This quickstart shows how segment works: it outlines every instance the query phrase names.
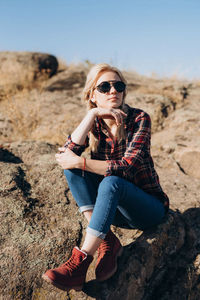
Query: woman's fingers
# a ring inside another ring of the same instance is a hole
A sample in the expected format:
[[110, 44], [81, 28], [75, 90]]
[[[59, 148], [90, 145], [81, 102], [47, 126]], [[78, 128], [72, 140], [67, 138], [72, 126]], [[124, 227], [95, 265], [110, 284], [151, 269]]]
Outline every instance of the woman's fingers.
[[120, 109], [121, 114], [125, 116], [127, 116], [127, 114], [121, 110]]
[[124, 117], [128, 114], [126, 114], [121, 110], [113, 109], [112, 114], [114, 117], [116, 121], [117, 126], [121, 125], [123, 122], [123, 117]]
[[64, 153], [65, 152], [63, 152], [55, 154], [55, 158], [57, 159], [61, 159], [63, 157]]
[[96, 108], [97, 114], [99, 117], [106, 118], [114, 118], [116, 122], [117, 126], [121, 125], [123, 121], [123, 118], [127, 116], [127, 114], [120, 109], [114, 109], [116, 108], [108, 109]]
[[55, 157], [57, 161], [62, 159], [66, 160], [67, 159], [71, 159], [75, 157], [76, 156], [70, 149], [63, 147], [62, 148], [58, 148], [60, 152], [55, 154]]
[[66, 148], [64, 147], [59, 147], [58, 149], [60, 153], [61, 151], [61, 153], [66, 151]]
[[117, 125], [118, 127], [121, 123], [121, 119], [120, 114], [118, 114], [115, 110], [112, 114], [115, 119]]

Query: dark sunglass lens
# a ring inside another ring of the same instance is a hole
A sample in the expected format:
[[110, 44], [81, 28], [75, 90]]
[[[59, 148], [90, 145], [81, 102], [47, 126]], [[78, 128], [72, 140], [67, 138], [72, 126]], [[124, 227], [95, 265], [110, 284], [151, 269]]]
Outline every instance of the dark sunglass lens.
[[106, 93], [110, 91], [110, 83], [108, 82], [103, 82], [97, 86], [97, 90], [102, 93]]
[[118, 81], [114, 83], [114, 87], [116, 90], [116, 91], [120, 93], [124, 91], [126, 87], [125, 83], [121, 81]]

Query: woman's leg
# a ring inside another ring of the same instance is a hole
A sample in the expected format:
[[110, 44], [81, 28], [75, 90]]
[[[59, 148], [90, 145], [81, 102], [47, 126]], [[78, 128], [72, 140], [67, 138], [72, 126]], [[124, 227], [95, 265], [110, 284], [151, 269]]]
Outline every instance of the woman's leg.
[[[111, 176], [103, 178], [93, 173], [85, 172], [85, 177], [81, 177], [81, 170], [69, 170], [65, 172], [69, 186], [76, 201], [82, 212], [88, 211], [87, 216], [88, 220], [90, 220], [82, 250], [75, 247], [73, 250], [72, 256], [68, 261], [58, 268], [49, 270], [43, 275], [43, 279], [53, 284], [62, 289], [69, 290], [73, 288], [77, 290], [81, 289], [85, 280], [87, 270], [93, 258], [94, 253], [99, 246], [99, 253], [96, 268], [96, 276], [98, 280], [102, 281], [107, 279], [113, 275], [117, 268], [117, 258], [121, 253], [122, 247], [116, 236], [109, 230], [118, 209], [130, 226], [144, 229], [160, 223], [165, 213], [164, 207], [161, 202], [154, 197], [144, 192], [133, 184], [123, 179], [116, 176]], [[94, 208], [93, 213], [90, 211]]]
[[[112, 276], [117, 270], [117, 258], [122, 254], [122, 247], [119, 240], [117, 238], [109, 229], [111, 224], [117, 219], [121, 224], [126, 222], [129, 228], [133, 228], [146, 229], [160, 223], [165, 214], [165, 210], [163, 204], [156, 198], [146, 193], [131, 183], [123, 179], [116, 176], [109, 176], [102, 180], [99, 186], [98, 193], [93, 213], [87, 229], [86, 238], [84, 244], [87, 246], [82, 249], [92, 249], [93, 254], [98, 247], [98, 257], [95, 271], [97, 280], [102, 281], [106, 280]], [[88, 237], [93, 235], [98, 238], [93, 237], [93, 241]], [[105, 240], [99, 243], [101, 237]]]
[[165, 209], [163, 203], [157, 198], [145, 192], [132, 183], [124, 179], [120, 179], [121, 191], [121, 196], [118, 203], [118, 210], [126, 221], [130, 228], [135, 228], [143, 230], [150, 228], [157, 225], [162, 222], [163, 218], [165, 215]]
[[74, 169], [70, 170], [64, 170], [64, 173], [70, 190], [79, 208], [80, 212], [86, 212], [85, 216], [86, 216], [87, 220], [90, 220], [92, 212], [93, 209], [95, 204], [98, 188], [100, 182], [103, 178], [103, 176], [93, 173], [85, 171], [84, 178], [82, 175], [82, 171], [79, 169]]
[[98, 237], [102, 239], [104, 239], [111, 225], [115, 215], [118, 203], [119, 197], [119, 189], [118, 184], [114, 183], [116, 182], [115, 178], [119, 178], [115, 176], [108, 176], [110, 177], [105, 177], [100, 183], [98, 188], [98, 192], [92, 216], [87, 229], [87, 233], [89, 233]]
[[[59, 267], [54, 269], [50, 269], [45, 272], [42, 277], [46, 281], [54, 285], [59, 288], [67, 291], [71, 289], [79, 290], [82, 289], [83, 284], [85, 281], [87, 270], [89, 266], [93, 259], [93, 255], [96, 250], [99, 246], [102, 240], [95, 236], [94, 235], [86, 234], [86, 238], [84, 243], [84, 247], [80, 250], [77, 246], [73, 249], [71, 258], [66, 262]], [[89, 172], [85, 172], [85, 176], [82, 178], [82, 171], [77, 169], [78, 170], [66, 170], [64, 171], [68, 184], [73, 196], [77, 203], [79, 207], [80, 211], [84, 213], [88, 221], [90, 221], [92, 213], [93, 208], [95, 204], [98, 186], [103, 177]]]
[[[92, 215], [94, 206], [95, 206], [96, 199], [98, 188], [100, 182], [103, 178], [103, 176], [93, 173], [89, 172], [85, 172], [84, 177], [82, 175], [82, 171], [78, 169], [71, 170], [63, 170], [66, 177], [69, 187], [76, 202], [79, 207], [80, 212], [82, 212], [86, 218], [89, 224]], [[82, 250], [93, 256], [102, 241], [103, 240], [86, 232], [86, 236], [83, 245], [81, 249]]]
[[90, 223], [87, 229], [87, 232], [100, 238], [105, 238], [106, 233], [109, 231], [110, 226], [114, 220], [116, 213], [117, 208], [123, 216], [130, 227], [133, 228], [146, 229], [160, 223], [165, 214], [165, 210], [163, 204], [155, 197], [146, 193], [132, 183], [122, 178], [115, 176], [110, 176], [104, 178], [99, 185], [96, 201]]
[[[115, 176], [104, 177], [90, 172], [85, 172], [85, 177], [82, 177], [82, 171], [74, 169], [76, 170], [65, 170], [65, 174], [71, 191], [79, 207], [81, 212], [85, 212], [87, 218], [89, 223], [85, 240], [82, 248], [93, 256], [95, 249], [97, 249], [102, 239], [104, 239], [115, 217], [117, 209], [123, 216], [130, 228], [134, 228], [145, 229], [155, 225], [161, 222], [165, 212], [163, 205], [158, 199], [146, 193], [130, 182], [122, 178]], [[94, 236], [98, 238], [96, 240]]]

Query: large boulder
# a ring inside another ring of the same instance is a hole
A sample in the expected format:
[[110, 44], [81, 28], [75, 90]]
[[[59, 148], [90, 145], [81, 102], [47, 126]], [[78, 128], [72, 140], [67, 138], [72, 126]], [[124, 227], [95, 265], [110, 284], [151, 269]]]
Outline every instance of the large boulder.
[[25, 87], [32, 87], [34, 84], [51, 77], [56, 74], [58, 67], [58, 62], [55, 56], [43, 53], [29, 52], [0, 52], [0, 96], [5, 96], [9, 92], [14, 89], [15, 90], [21, 90]]
[[[120, 260], [118, 272], [109, 280], [101, 284], [96, 282], [94, 277], [95, 259], [88, 272], [87, 281], [82, 292], [78, 293], [73, 290], [68, 294], [50, 286], [41, 280], [41, 276], [46, 269], [56, 267], [70, 256], [73, 246], [82, 244], [83, 232], [87, 225], [80, 214], [69, 190], [62, 171], [55, 162], [56, 146], [42, 142], [16, 142], [9, 145], [3, 144], [0, 149], [0, 200], [1, 220], [0, 269], [1, 274], [0, 283], [2, 299], [10, 300], [17, 299], [89, 299], [115, 300], [122, 299], [150, 300], [171, 299], [168, 293], [170, 285], [175, 298], [180, 300], [189, 298], [181, 298], [181, 291], [177, 291], [176, 286], [171, 284], [175, 276], [180, 270], [182, 262], [186, 270], [189, 264], [194, 266], [190, 281], [184, 275], [181, 282], [185, 295], [193, 295], [189, 287], [193, 285], [199, 296], [198, 281], [199, 260], [196, 256], [198, 252], [200, 219], [197, 210], [187, 213], [170, 212], [163, 222], [157, 227], [145, 232], [112, 227], [116, 234], [120, 239], [124, 247], [123, 255]], [[162, 294], [164, 298], [155, 296]], [[189, 299], [197, 299], [193, 296]]]
[[80, 223], [80, 216], [76, 216], [77, 212], [76, 206], [69, 193], [62, 170], [56, 165], [54, 155], [56, 151], [55, 146], [43, 143], [31, 143], [13, 144], [9, 146], [4, 146], [0, 148], [0, 196], [1, 228], [0, 241], [1, 263], [0, 270], [1, 276], [0, 281], [1, 299], [31, 299], [32, 295], [42, 284], [41, 275], [48, 268], [56, 265], [65, 259], [65, 255], [69, 255], [73, 247], [81, 242], [82, 226]]

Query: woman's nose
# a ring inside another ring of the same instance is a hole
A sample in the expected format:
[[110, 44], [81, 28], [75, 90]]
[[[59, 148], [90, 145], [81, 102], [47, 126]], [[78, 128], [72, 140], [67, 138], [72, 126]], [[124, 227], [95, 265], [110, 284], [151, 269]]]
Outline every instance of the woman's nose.
[[117, 92], [114, 87], [115, 86], [111, 86], [110, 93], [117, 93]]

